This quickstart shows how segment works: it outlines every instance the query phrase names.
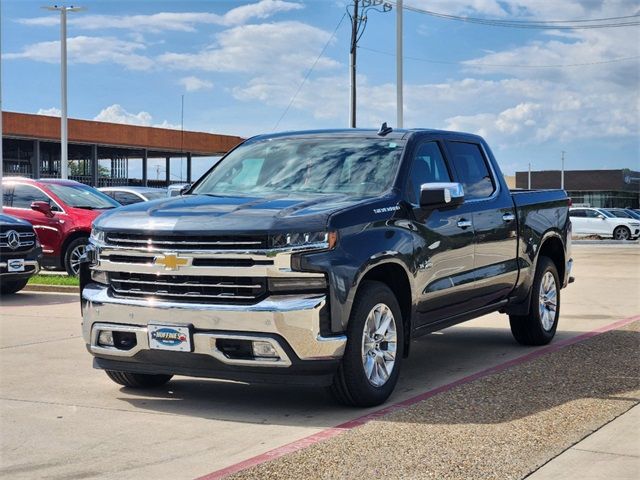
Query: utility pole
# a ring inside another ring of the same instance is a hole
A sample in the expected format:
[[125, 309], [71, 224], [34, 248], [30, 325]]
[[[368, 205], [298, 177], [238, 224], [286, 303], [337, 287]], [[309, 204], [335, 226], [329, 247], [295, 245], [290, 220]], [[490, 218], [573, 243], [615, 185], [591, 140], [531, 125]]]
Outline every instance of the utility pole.
[[403, 0], [396, 0], [396, 64], [397, 82], [396, 80], [397, 94], [396, 104], [397, 110], [397, 128], [403, 128]]
[[531, 163], [529, 163], [528, 166], [528, 188], [530, 191], [531, 187]]
[[564, 171], [565, 151], [562, 151], [561, 154], [561, 189], [564, 190]]
[[350, 128], [356, 128], [356, 55], [358, 35], [358, 21], [359, 23], [358, 10], [360, 0], [355, 0], [353, 6], [352, 26], [350, 50]]
[[61, 154], [60, 158], [61, 168], [61, 179], [68, 179], [68, 142], [67, 119], [67, 12], [76, 12], [84, 9], [81, 7], [58, 5], [53, 6], [44, 8], [51, 11], [59, 11], [61, 19], [61, 33], [60, 37], [61, 51]]
[[353, 7], [353, 14], [347, 7], [347, 12], [351, 20], [350, 63], [350, 128], [356, 128], [356, 62], [358, 42], [362, 36], [366, 27], [367, 21], [367, 12], [372, 9], [379, 12], [384, 13], [391, 11], [393, 5], [383, 0], [353, 0], [352, 9]]

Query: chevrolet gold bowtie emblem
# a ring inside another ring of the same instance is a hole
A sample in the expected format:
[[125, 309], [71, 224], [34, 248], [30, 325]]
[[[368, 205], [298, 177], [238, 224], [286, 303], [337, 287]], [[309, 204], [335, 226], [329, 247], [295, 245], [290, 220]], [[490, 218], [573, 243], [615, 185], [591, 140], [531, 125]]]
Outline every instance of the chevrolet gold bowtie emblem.
[[154, 265], [159, 266], [164, 266], [166, 270], [178, 270], [182, 266], [186, 266], [190, 264], [191, 258], [186, 258], [180, 257], [176, 254], [165, 254], [160, 256], [156, 256], [154, 259]]

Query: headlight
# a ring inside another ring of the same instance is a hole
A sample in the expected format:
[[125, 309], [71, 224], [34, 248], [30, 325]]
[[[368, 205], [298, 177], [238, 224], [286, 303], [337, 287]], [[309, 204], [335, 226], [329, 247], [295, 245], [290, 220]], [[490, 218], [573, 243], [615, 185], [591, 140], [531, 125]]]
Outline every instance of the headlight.
[[105, 232], [101, 230], [94, 228], [92, 228], [90, 236], [90, 240], [91, 240], [96, 243], [103, 243], [105, 239]]
[[336, 232], [303, 232], [301, 233], [290, 233], [276, 234], [271, 237], [271, 246], [274, 248], [290, 247], [305, 246], [311, 246], [330, 249], [335, 247], [337, 236]]

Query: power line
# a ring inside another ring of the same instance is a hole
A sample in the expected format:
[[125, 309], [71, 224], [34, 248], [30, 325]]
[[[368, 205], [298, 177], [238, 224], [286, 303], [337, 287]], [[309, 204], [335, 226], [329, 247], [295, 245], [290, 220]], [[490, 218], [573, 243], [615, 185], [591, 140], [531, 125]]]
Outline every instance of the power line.
[[[447, 61], [435, 60], [409, 56], [403, 56], [404, 59], [436, 64], [460, 65], [474, 67], [487, 67], [540, 68], [556, 68], [575, 67], [597, 65], [613, 63], [624, 61], [640, 59], [640, 56], [624, 57], [602, 61], [582, 63], [566, 64], [531, 65], [519, 64], [498, 64], [476, 63], [469, 63], [469, 61]], [[387, 52], [367, 47], [358, 46], [358, 48], [372, 52], [389, 56], [395, 56], [395, 53]]]
[[[563, 20], [538, 20], [540, 21], [487, 19], [475, 17], [461, 16], [432, 11], [408, 5], [403, 5], [403, 9], [443, 19], [451, 20], [497, 27], [535, 29], [571, 30], [627, 27], [640, 25], [640, 14], [593, 19]], [[396, 4], [392, 0], [388, 3]], [[594, 23], [596, 22], [606, 22], [604, 23]]]
[[292, 97], [289, 102], [286, 108], [283, 112], [271, 131], [275, 131], [278, 127], [280, 123], [286, 115], [304, 85], [320, 59], [324, 54], [331, 41], [332, 41], [341, 25], [347, 15], [346, 11], [342, 16], [335, 28], [332, 34], [324, 46], [312, 65], [306, 73], [305, 76]]

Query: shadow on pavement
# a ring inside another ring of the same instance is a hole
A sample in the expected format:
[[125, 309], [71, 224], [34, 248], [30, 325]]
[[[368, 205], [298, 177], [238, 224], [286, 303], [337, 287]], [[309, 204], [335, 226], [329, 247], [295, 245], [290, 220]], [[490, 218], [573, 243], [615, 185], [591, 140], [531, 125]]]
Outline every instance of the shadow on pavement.
[[[456, 389], [462, 391], [473, 386], [473, 394], [460, 397], [460, 404], [446, 416], [436, 412], [418, 421], [442, 423], [490, 423], [507, 421], [593, 394], [614, 397], [638, 388], [637, 367], [638, 332], [616, 331], [605, 335], [609, 340], [603, 343], [599, 336], [512, 368], [501, 374], [491, 376]], [[121, 400], [139, 409], [170, 414], [241, 422], [328, 427], [377, 409], [355, 409], [338, 405], [320, 388], [266, 385], [250, 385], [177, 377], [164, 387], [142, 392], [121, 388]], [[507, 328], [456, 328], [423, 338], [413, 344], [410, 358], [404, 361], [402, 374], [395, 393], [386, 404], [391, 404], [535, 350], [515, 344]], [[504, 404], [510, 404], [508, 409], [497, 408]]]

